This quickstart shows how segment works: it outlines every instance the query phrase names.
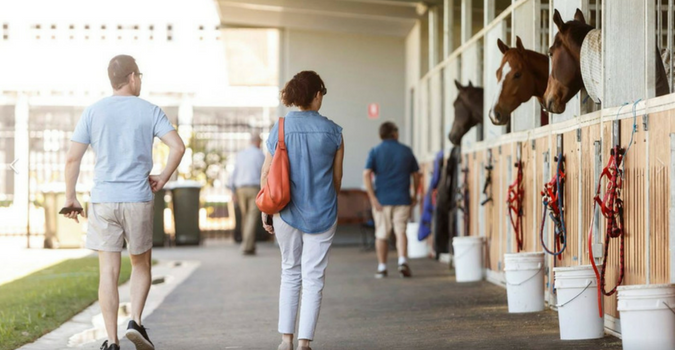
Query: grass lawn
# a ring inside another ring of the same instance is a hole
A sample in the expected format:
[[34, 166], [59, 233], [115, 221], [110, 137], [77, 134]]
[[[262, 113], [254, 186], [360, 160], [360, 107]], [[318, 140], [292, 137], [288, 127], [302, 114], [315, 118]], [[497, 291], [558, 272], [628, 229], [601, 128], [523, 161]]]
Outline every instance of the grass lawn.
[[[85, 258], [68, 260], [7, 284], [0, 286], [0, 350], [12, 350], [24, 344], [32, 342], [41, 336], [57, 328], [90, 305], [98, 299], [98, 257], [87, 257]], [[123, 256], [120, 277], [120, 284], [129, 280], [131, 268], [129, 258]]]

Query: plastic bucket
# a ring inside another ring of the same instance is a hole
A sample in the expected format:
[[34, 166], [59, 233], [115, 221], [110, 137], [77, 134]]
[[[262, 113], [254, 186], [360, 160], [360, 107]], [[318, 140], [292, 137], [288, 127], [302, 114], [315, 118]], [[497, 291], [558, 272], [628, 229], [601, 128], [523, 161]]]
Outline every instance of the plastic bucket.
[[557, 295], [560, 336], [561, 340], [595, 339], [604, 337], [604, 317], [598, 317], [597, 279], [591, 265], [582, 265], [582, 266], [554, 268], [555, 286]]
[[623, 350], [641, 349], [660, 350], [675, 349], [675, 284], [663, 284], [661, 285], [646, 285], [624, 286], [618, 287], [618, 309], [620, 315]]
[[473, 236], [465, 236], [463, 237], [454, 237], [453, 241], [454, 257], [454, 263], [457, 282], [473, 282], [483, 280], [482, 258], [483, 237]]
[[514, 254], [505, 254], [504, 259], [505, 265], [504, 269], [507, 288], [507, 296], [509, 313], [523, 313], [543, 311], [545, 307], [544, 298], [544, 253], [516, 253]]
[[426, 240], [420, 241], [419, 242], [418, 237], [419, 223], [408, 223], [407, 226], [406, 237], [407, 235], [407, 248], [408, 258], [412, 259], [421, 258], [426, 258], [428, 254], [428, 246]]

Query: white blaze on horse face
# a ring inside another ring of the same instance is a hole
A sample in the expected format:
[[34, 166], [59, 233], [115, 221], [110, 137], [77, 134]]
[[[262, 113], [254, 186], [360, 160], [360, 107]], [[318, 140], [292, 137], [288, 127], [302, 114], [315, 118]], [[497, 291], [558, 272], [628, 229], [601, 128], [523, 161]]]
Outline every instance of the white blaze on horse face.
[[509, 62], [507, 61], [502, 68], [501, 78], [498, 82], [497, 89], [494, 96], [494, 100], [492, 106], [490, 110], [490, 119], [495, 123], [500, 122], [496, 118], [495, 112], [494, 111], [499, 102], [500, 97], [502, 92], [504, 82], [506, 77], [511, 70]]

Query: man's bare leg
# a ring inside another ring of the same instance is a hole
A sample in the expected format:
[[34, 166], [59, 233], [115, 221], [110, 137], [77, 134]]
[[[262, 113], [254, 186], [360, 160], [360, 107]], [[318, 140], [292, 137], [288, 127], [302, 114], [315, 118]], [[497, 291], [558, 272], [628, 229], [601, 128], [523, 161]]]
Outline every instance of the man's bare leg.
[[142, 325], [141, 320], [143, 311], [151, 285], [151, 249], [146, 252], [138, 255], [130, 255], [132, 267], [132, 271], [130, 280], [131, 294], [131, 300], [132, 318], [138, 325]]
[[99, 302], [103, 316], [109, 343], [119, 344], [119, 340], [117, 334], [117, 327], [119, 303], [119, 297], [118, 284], [120, 272], [121, 256], [121, 252], [113, 252], [99, 251], [100, 278], [99, 285]]

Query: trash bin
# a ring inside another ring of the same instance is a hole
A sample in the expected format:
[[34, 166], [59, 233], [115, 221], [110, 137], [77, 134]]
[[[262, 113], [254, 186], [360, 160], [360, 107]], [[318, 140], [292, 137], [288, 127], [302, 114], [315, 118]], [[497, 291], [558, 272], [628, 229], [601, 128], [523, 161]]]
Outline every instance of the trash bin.
[[201, 235], [199, 223], [200, 197], [201, 183], [194, 181], [182, 181], [171, 183], [164, 188], [172, 191], [172, 199], [175, 234], [175, 245], [199, 245], [201, 241]]
[[[66, 199], [65, 192], [65, 184], [57, 184], [48, 185], [42, 188], [42, 192], [44, 199], [45, 229], [44, 248], [80, 248], [84, 246], [84, 233], [83, 222], [80, 217], [80, 224], [71, 219], [66, 218], [62, 215], [58, 214], [64, 204]], [[78, 199], [82, 201], [82, 196], [83, 192], [78, 192]], [[87, 209], [85, 204], [84, 210]]]
[[161, 189], [154, 194], [154, 207], [153, 230], [153, 247], [160, 247], [165, 246], [166, 240], [166, 234], [164, 224], [164, 210], [166, 207], [165, 198], [165, 190]]

